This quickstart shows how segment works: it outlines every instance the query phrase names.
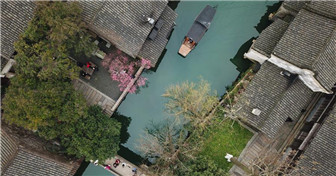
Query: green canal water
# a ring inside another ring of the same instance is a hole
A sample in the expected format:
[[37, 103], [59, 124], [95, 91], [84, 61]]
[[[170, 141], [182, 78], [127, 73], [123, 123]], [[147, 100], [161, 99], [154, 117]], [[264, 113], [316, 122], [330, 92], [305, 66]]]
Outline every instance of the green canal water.
[[[123, 133], [129, 133], [129, 139], [122, 145], [135, 153], [140, 154], [136, 149], [137, 141], [140, 137], [144, 129], [151, 121], [158, 122], [169, 116], [164, 112], [164, 107], [165, 99], [161, 96], [170, 85], [174, 85], [186, 81], [192, 81], [197, 82], [201, 77], [206, 80], [211, 84], [212, 89], [217, 91], [218, 95], [224, 95], [227, 86], [231, 85], [244, 67], [248, 66], [249, 62], [243, 61], [241, 56], [248, 48], [251, 44], [251, 38], [259, 36], [260, 21], [266, 12], [268, 7], [276, 3], [273, 1], [260, 1], [254, 2], [248, 1], [240, 2], [218, 1], [181, 1], [175, 10], [178, 15], [175, 28], [166, 47], [167, 49], [163, 57], [161, 62], [154, 72], [149, 72], [143, 73], [143, 76], [148, 78], [148, 86], [140, 89], [139, 94], [128, 94], [118, 109], [118, 113], [124, 116], [131, 117], [131, 121], [128, 127], [128, 131]], [[207, 4], [214, 6], [218, 5], [216, 14], [213, 20], [210, 28], [196, 47], [185, 59], [177, 53], [182, 41], [192, 24], [195, 18], [199, 13]], [[101, 170], [101, 168], [89, 166], [83, 175], [87, 176], [92, 174], [91, 170]], [[131, 158], [124, 156], [129, 152], [125, 151], [118, 153], [127, 159]]]
[[[148, 87], [141, 88], [139, 94], [128, 94], [118, 109], [119, 114], [133, 118], [128, 128], [130, 136], [127, 142], [124, 146], [137, 153], [136, 146], [139, 138], [143, 130], [150, 121], [158, 122], [168, 116], [164, 111], [165, 98], [161, 96], [170, 85], [174, 85], [186, 81], [199, 81], [200, 77], [208, 81], [213, 89], [220, 95], [224, 94], [227, 86], [232, 84], [239, 74], [237, 67], [229, 60], [234, 57], [242, 45], [253, 37], [257, 37], [259, 34], [255, 27], [259, 22], [261, 18], [267, 10], [267, 5], [273, 5], [275, 2], [226, 2], [228, 1], [202, 2], [183, 1], [178, 4], [176, 11], [178, 15], [175, 28], [167, 45], [167, 50], [160, 64], [155, 72], [142, 74], [149, 79]], [[195, 18], [199, 13], [207, 4], [212, 5], [218, 5], [216, 14], [213, 20], [210, 28], [196, 47], [186, 58], [181, 57], [177, 52], [186, 33], [187, 33]]]
[[110, 172], [99, 166], [95, 166], [94, 164], [89, 164], [84, 173], [83, 172], [83, 176], [113, 176], [115, 175]]

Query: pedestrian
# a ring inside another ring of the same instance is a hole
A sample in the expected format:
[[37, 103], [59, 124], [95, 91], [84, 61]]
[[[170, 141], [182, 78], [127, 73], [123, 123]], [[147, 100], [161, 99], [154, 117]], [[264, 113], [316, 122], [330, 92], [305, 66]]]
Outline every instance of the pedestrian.
[[110, 165], [106, 165], [105, 168], [107, 170], [111, 170], [111, 166]]
[[123, 162], [122, 165], [123, 169], [126, 165], [126, 163]]
[[91, 67], [91, 63], [89, 62], [86, 63], [87, 68], [90, 68]]
[[94, 163], [95, 167], [96, 166], [98, 165], [98, 161], [97, 159]]

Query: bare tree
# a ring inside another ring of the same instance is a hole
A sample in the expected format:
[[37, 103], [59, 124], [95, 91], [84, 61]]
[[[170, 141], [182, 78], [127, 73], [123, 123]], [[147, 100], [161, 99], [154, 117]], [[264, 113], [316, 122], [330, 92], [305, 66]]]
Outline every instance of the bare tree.
[[[287, 176], [299, 176], [301, 168], [297, 166], [299, 162], [295, 161], [291, 161], [290, 157], [286, 157], [281, 153], [276, 152], [275, 149], [270, 146], [271, 147], [266, 147], [262, 150], [263, 152], [261, 153], [250, 163], [249, 168], [252, 171], [253, 175], [268, 176], [280, 176], [278, 175]], [[292, 151], [293, 154], [297, 151]]]
[[153, 164], [149, 169], [156, 174], [161, 175], [172, 175], [174, 171], [179, 168], [184, 168], [184, 161], [188, 159], [194, 159], [194, 155], [202, 144], [204, 142], [200, 141], [197, 143], [191, 142], [196, 145], [190, 145], [190, 139], [194, 139], [188, 131], [184, 128], [183, 124], [180, 123], [171, 119], [167, 119], [159, 123], [153, 123], [145, 129], [145, 133], [143, 135], [139, 140], [139, 145], [137, 145], [137, 149], [143, 154], [145, 158], [149, 159]]
[[181, 84], [169, 87], [166, 91], [162, 96], [169, 99], [165, 105], [167, 112], [173, 115], [178, 119], [186, 119], [191, 122], [194, 126], [198, 126], [205, 123], [204, 120], [209, 118], [205, 118], [213, 109], [218, 103], [218, 100], [216, 92], [211, 91], [210, 85], [206, 80], [201, 79], [201, 81], [196, 84], [192, 82], [185, 82]]
[[163, 160], [167, 163], [174, 163], [177, 159], [177, 152], [179, 148], [183, 143], [187, 135], [187, 131], [183, 129], [180, 124], [170, 120], [166, 120], [160, 123], [153, 123], [148, 127], [146, 128], [144, 133], [142, 137], [139, 142], [138, 149], [146, 158]]

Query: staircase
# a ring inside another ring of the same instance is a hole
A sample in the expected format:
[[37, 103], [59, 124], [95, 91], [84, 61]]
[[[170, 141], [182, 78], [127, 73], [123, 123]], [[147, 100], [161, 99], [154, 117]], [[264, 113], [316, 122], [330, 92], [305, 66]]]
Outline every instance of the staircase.
[[[241, 162], [246, 166], [248, 167], [249, 166], [259, 157], [271, 148], [276, 145], [276, 143], [265, 135], [265, 134], [259, 132], [254, 135], [241, 154], [238, 159]], [[230, 171], [230, 172], [232, 175], [241, 176], [247, 175], [246, 174], [244, 171], [239, 168], [235, 166], [234, 165]]]

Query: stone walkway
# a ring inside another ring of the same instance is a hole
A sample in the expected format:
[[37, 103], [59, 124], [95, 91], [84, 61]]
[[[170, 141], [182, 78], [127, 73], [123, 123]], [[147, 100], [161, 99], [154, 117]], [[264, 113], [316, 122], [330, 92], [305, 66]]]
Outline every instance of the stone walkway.
[[[274, 141], [270, 139], [265, 135], [261, 133], [256, 133], [251, 139], [243, 151], [240, 155], [238, 159], [238, 160], [246, 166], [250, 166], [252, 162], [264, 153], [266, 148], [269, 148], [269, 146], [273, 146], [275, 145]], [[236, 176], [243, 176], [247, 174], [241, 169], [236, 166], [233, 166], [230, 171], [230, 174]]]
[[103, 110], [107, 115], [111, 116], [113, 112], [112, 113], [112, 108], [115, 103], [115, 101], [98, 90], [87, 83], [80, 79], [76, 79], [72, 81], [75, 88], [75, 90], [79, 90], [84, 96], [86, 99], [88, 104], [91, 105], [97, 105], [101, 106]]
[[[139, 167], [136, 166], [130, 162], [118, 155], [116, 157], [106, 160], [105, 163], [106, 165], [110, 165], [112, 169], [112, 171], [118, 174], [118, 175], [125, 176], [144, 176], [146, 175], [142, 173]], [[115, 168], [114, 166], [113, 168], [113, 163], [115, 163], [116, 159], [119, 159], [121, 161], [119, 165]], [[135, 175], [132, 171], [133, 168], [135, 168], [137, 169], [137, 173]], [[122, 168], [122, 163], [123, 163], [127, 164], [123, 167]]]

